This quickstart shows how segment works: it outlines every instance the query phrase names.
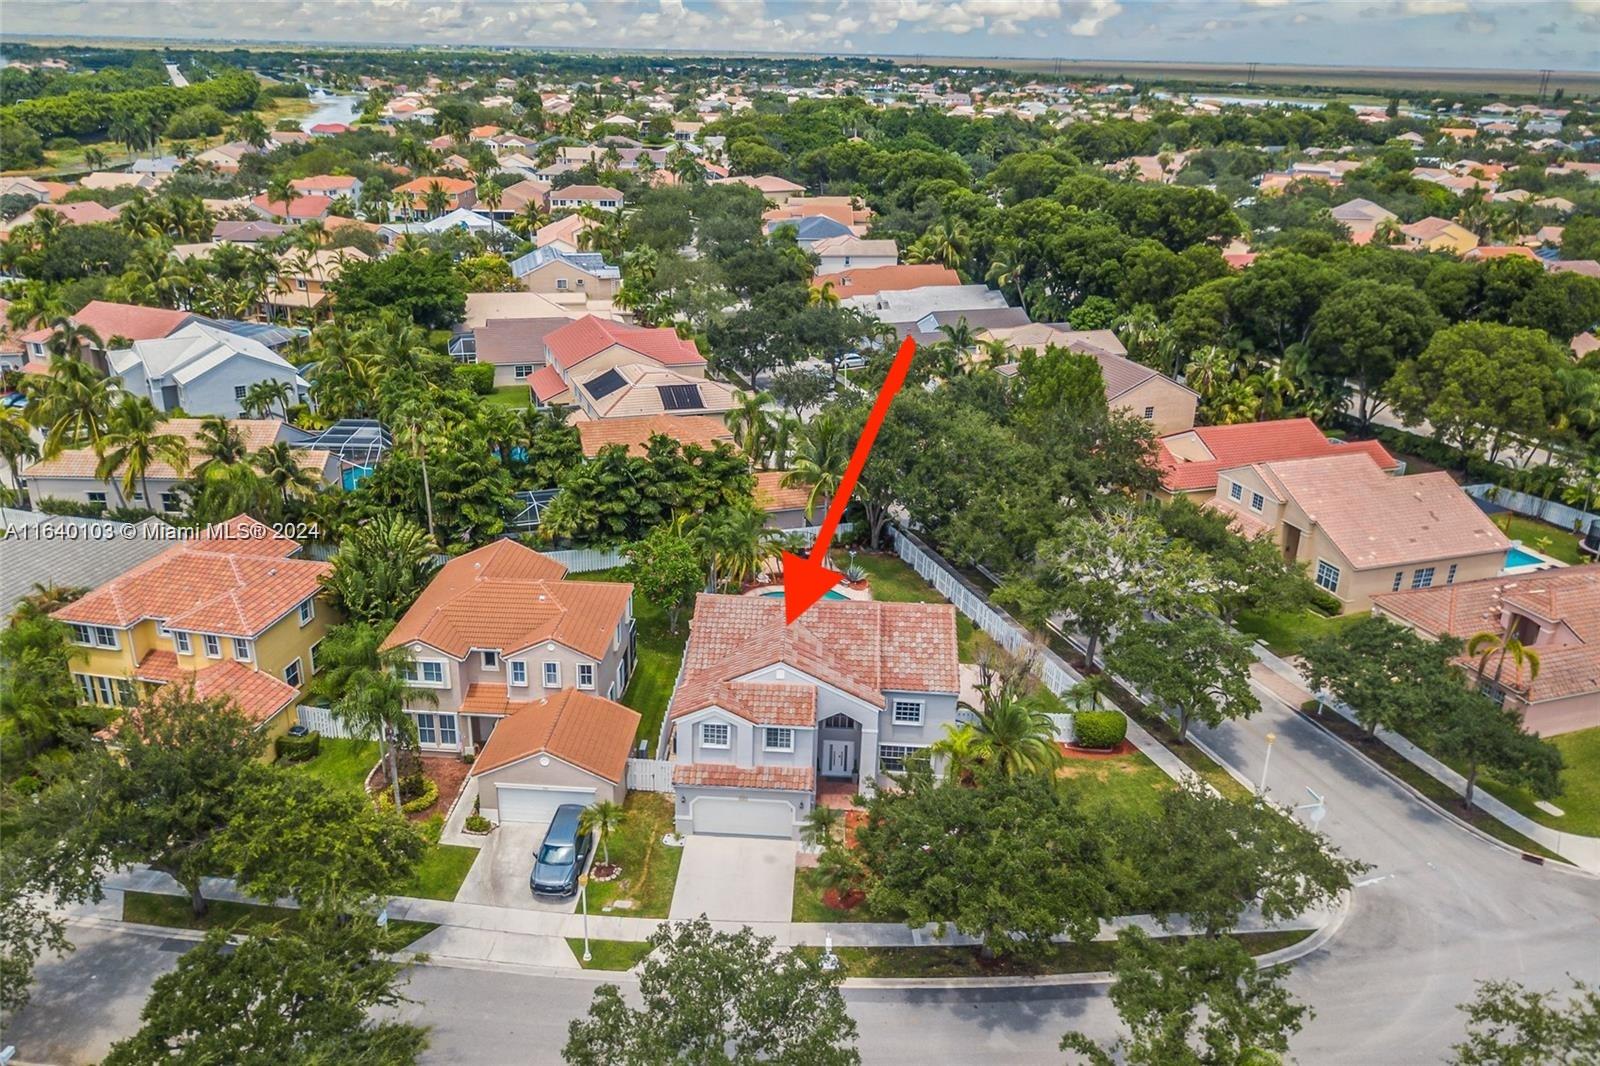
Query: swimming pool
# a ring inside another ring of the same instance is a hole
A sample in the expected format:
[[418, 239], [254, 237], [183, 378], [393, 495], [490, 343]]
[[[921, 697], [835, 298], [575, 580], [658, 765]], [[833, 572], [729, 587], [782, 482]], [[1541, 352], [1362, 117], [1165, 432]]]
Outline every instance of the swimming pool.
[[[830, 590], [824, 594], [823, 598], [829, 600], [844, 600], [848, 598], [835, 591]], [[766, 592], [759, 594], [765, 598], [781, 598], [785, 595], [780, 589]]]
[[1504, 566], [1507, 569], [1540, 564], [1546, 562], [1542, 558], [1525, 551], [1518, 547], [1514, 546], [1508, 550]]

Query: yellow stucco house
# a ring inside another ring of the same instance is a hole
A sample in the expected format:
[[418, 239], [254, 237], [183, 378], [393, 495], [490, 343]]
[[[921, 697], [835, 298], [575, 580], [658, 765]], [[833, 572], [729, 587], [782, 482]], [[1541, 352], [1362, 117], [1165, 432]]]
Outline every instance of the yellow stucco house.
[[1429, 217], [1399, 227], [1403, 249], [1413, 251], [1448, 252], [1458, 255], [1462, 255], [1479, 246], [1479, 238], [1471, 231], [1453, 221], [1436, 217]]
[[317, 646], [338, 617], [323, 595], [321, 580], [330, 564], [295, 558], [299, 544], [244, 514], [173, 546], [53, 613], [72, 629], [72, 676], [87, 703], [124, 707], [136, 702], [138, 686], [191, 685], [198, 698], [227, 697], [270, 738], [286, 732], [295, 719], [294, 709], [317, 666]]

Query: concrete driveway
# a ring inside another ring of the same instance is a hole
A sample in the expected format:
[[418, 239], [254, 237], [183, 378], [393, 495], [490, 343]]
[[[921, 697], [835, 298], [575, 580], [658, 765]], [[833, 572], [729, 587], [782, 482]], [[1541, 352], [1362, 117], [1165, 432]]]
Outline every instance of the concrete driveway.
[[549, 823], [514, 823], [503, 823], [488, 836], [455, 899], [460, 902], [570, 914], [577, 908], [577, 895], [568, 900], [534, 899], [529, 886], [534, 854], [549, 827]]
[[688, 919], [704, 914], [713, 921], [744, 922], [787, 922], [791, 919], [797, 845], [791, 840], [695, 834], [687, 837], [670, 911], [671, 919]]

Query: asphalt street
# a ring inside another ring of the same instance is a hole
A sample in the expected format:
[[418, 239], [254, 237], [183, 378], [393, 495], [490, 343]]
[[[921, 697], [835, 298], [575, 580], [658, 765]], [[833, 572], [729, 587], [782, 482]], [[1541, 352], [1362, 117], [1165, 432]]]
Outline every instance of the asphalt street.
[[[1268, 731], [1276, 734], [1268, 783], [1269, 795], [1283, 803], [1306, 802], [1308, 785], [1326, 797], [1327, 814], [1319, 827], [1344, 851], [1369, 863], [1344, 926], [1328, 946], [1296, 964], [1290, 986], [1317, 1014], [1291, 1048], [1299, 1063], [1393, 1066], [1440, 1062], [1463, 1030], [1457, 1005], [1473, 996], [1475, 980], [1506, 976], [1540, 988], [1566, 987], [1568, 974], [1600, 982], [1600, 880], [1523, 861], [1440, 816], [1261, 689], [1264, 711], [1249, 722], [1200, 731], [1205, 740], [1252, 779], [1260, 777]], [[1074, 1027], [1104, 1039], [1116, 1032], [1116, 1018], [1102, 987], [985, 990], [847, 990], [866, 1063], [1060, 1063], [1059, 1037]], [[598, 978], [593, 975], [552, 976], [529, 972], [430, 965], [412, 973], [404, 1015], [432, 1027], [431, 1063], [557, 1063], [569, 1021], [583, 1012]], [[151, 980], [173, 964], [184, 942], [75, 925], [76, 954], [40, 965], [34, 1001], [5, 1036], [18, 1045], [20, 1062], [95, 1062], [115, 1033], [131, 1031]]]

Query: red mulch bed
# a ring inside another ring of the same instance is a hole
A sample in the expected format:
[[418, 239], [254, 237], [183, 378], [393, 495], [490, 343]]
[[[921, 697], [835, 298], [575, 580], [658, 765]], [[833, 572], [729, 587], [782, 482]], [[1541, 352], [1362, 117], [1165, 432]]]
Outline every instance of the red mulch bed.
[[463, 788], [472, 767], [454, 755], [420, 755], [424, 775], [438, 785], [439, 795], [438, 801], [428, 809], [409, 815], [411, 821], [423, 821], [435, 814], [446, 814]]
[[1108, 749], [1091, 749], [1081, 748], [1060, 742], [1058, 746], [1066, 757], [1076, 759], [1087, 759], [1106, 758], [1129, 754], [1136, 749], [1128, 741], [1124, 740], [1115, 747]]
[[863, 903], [865, 899], [864, 890], [853, 888], [842, 893], [836, 888], [827, 888], [822, 894], [822, 903], [831, 910], [846, 911], [851, 910]]

